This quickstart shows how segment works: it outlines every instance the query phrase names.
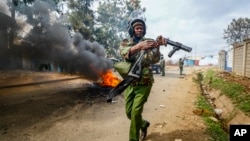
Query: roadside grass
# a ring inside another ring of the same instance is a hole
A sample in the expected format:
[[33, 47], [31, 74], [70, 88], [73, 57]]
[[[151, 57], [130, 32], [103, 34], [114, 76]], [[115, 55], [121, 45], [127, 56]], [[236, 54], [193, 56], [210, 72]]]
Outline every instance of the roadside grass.
[[[219, 121], [220, 122], [215, 122], [215, 121], [211, 119], [211, 114], [202, 114], [202, 117], [207, 128], [206, 131], [211, 137], [213, 141], [228, 141], [229, 139], [229, 135], [224, 128], [223, 122]], [[195, 104], [197, 108], [203, 111], [208, 111], [205, 113], [214, 113], [213, 108], [207, 100], [203, 95], [199, 95], [196, 100]], [[197, 73], [197, 78], [193, 78], [193, 81], [199, 84], [203, 83], [204, 77], [202, 73]]]
[[212, 88], [220, 90], [222, 93], [232, 99], [237, 108], [244, 112], [245, 114], [249, 116], [250, 114], [250, 94], [244, 86], [235, 82], [229, 81], [227, 81], [222, 78], [218, 77], [218, 76], [214, 70], [208, 70], [204, 75], [204, 82], [205, 84], [209, 84]]
[[[246, 90], [248, 89], [244, 86], [240, 84], [235, 81], [229, 81], [219, 75], [217, 71], [210, 69], [205, 72], [198, 72], [196, 78], [193, 78], [194, 82], [198, 83], [200, 86], [205, 85], [210, 87], [221, 91], [221, 94], [225, 95], [230, 98], [236, 107], [247, 115], [249, 116], [250, 114], [250, 92]], [[216, 122], [211, 119], [211, 115], [209, 115], [203, 114], [202, 116], [207, 127], [207, 131], [210, 136], [216, 141], [227, 141], [229, 140], [229, 136], [228, 132], [225, 128], [225, 121], [220, 120], [219, 122]], [[195, 103], [197, 108], [201, 110], [205, 110], [210, 112], [214, 112], [212, 106], [203, 95], [200, 95], [197, 99], [196, 103]]]
[[[213, 141], [227, 141], [229, 140], [229, 136], [227, 132], [223, 129], [223, 123], [219, 122], [216, 122], [211, 119], [211, 115], [203, 114], [202, 113], [202, 117], [207, 128], [206, 131], [211, 137]], [[197, 97], [196, 106], [198, 109], [207, 111], [212, 112], [213, 112], [212, 106], [209, 104], [205, 97], [200, 95], [200, 96]]]

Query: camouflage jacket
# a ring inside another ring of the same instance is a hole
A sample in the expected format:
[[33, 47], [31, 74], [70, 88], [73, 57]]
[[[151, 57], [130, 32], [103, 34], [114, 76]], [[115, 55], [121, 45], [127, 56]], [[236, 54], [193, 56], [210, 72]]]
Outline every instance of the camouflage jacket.
[[184, 63], [184, 60], [180, 60], [179, 63], [179, 67], [183, 67]]
[[[140, 79], [135, 80], [132, 84], [133, 85], [144, 85], [151, 84], [154, 82], [153, 75], [151, 68], [151, 65], [155, 63], [159, 62], [160, 58], [160, 54], [159, 50], [155, 51], [157, 50], [151, 51], [153, 50], [150, 50], [146, 52], [142, 61], [142, 71]], [[123, 40], [121, 44], [119, 50], [120, 48], [120, 53], [123, 58], [127, 61], [133, 63], [136, 61], [139, 56], [139, 51], [136, 53], [132, 55], [129, 52], [130, 48], [135, 45], [138, 44], [132, 40], [134, 39], [132, 38], [128, 40], [127, 39]], [[148, 40], [148, 38], [142, 38], [139, 42], [143, 41]]]
[[160, 65], [161, 67], [165, 67], [165, 60], [163, 59], [160, 60]]

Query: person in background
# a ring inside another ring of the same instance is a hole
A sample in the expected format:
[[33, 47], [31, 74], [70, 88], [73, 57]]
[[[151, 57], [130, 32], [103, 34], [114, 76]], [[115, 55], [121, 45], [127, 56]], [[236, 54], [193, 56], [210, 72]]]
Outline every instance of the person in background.
[[163, 56], [164, 55], [161, 55], [160, 62], [161, 72], [161, 76], [165, 76], [165, 60]]
[[184, 59], [180, 58], [179, 61], [179, 63], [180, 75], [183, 75], [183, 69], [184, 63]]
[[160, 60], [160, 56], [159, 45], [166, 45], [167, 39], [159, 35], [156, 41], [151, 39], [145, 38], [146, 30], [145, 20], [139, 18], [135, 18], [128, 23], [128, 32], [130, 36], [129, 40], [124, 40], [120, 45], [120, 53], [124, 60], [131, 63], [134, 63], [139, 55], [141, 50], [147, 50], [142, 61], [142, 69], [140, 78], [135, 80], [125, 89], [124, 94], [125, 102], [126, 114], [130, 122], [129, 141], [139, 141], [139, 139], [144, 140], [147, 134], [147, 129], [150, 125], [150, 122], [142, 118], [143, 107], [147, 100], [151, 90], [154, 81], [152, 72], [150, 66]]

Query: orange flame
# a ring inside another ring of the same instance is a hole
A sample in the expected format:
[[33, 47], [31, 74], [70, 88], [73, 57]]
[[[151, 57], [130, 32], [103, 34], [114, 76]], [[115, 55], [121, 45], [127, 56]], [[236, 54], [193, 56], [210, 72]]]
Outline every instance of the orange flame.
[[112, 73], [112, 70], [108, 70], [106, 73], [101, 76], [102, 78], [102, 84], [100, 85], [105, 86], [109, 86], [114, 87], [118, 85], [121, 81], [121, 80]]

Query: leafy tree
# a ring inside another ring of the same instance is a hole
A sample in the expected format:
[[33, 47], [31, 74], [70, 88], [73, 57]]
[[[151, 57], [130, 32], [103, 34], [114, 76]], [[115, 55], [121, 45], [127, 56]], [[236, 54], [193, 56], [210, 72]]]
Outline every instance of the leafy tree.
[[119, 44], [119, 43], [121, 39], [119, 39], [119, 35], [123, 34], [125, 28], [123, 27], [125, 26], [123, 21], [124, 7], [125, 2], [121, 1], [118, 2], [117, 0], [113, 1], [105, 0], [107, 1], [100, 2], [97, 11], [96, 26], [95, 32], [96, 36], [96, 41], [104, 45], [104, 46], [107, 50], [107, 52], [110, 56], [111, 51], [112, 53], [114, 49], [118, 48]]
[[104, 0], [106, 1], [99, 2], [99, 7], [98, 5], [97, 13], [95, 33], [95, 38], [99, 43], [103, 44], [106, 49], [109, 56], [113, 56], [118, 57], [118, 51], [119, 45], [122, 39], [126, 38], [127, 32], [127, 28], [128, 18], [131, 12], [135, 9], [140, 8], [140, 1], [136, 0], [126, 1], [128, 0], [116, 0], [112, 1], [108, 0]]
[[140, 2], [142, 1], [138, 0], [129, 0], [131, 1], [127, 1], [126, 4], [128, 12], [128, 14], [129, 14], [136, 9], [141, 9]]
[[229, 24], [231, 25], [228, 25], [227, 29], [224, 29], [224, 34], [223, 38], [227, 40], [225, 41], [229, 44], [239, 43], [243, 41], [245, 39], [249, 38], [250, 36], [250, 19], [248, 18], [240, 18], [236, 19], [233, 19], [231, 23]]
[[94, 25], [94, 13], [92, 9], [91, 10], [91, 5], [92, 5], [94, 0], [69, 0], [69, 4], [68, 5], [71, 10], [71, 13], [69, 13], [69, 20], [74, 30], [74, 31], [78, 31], [82, 34], [85, 39], [88, 39], [93, 40], [93, 37], [91, 33], [92, 33]]

